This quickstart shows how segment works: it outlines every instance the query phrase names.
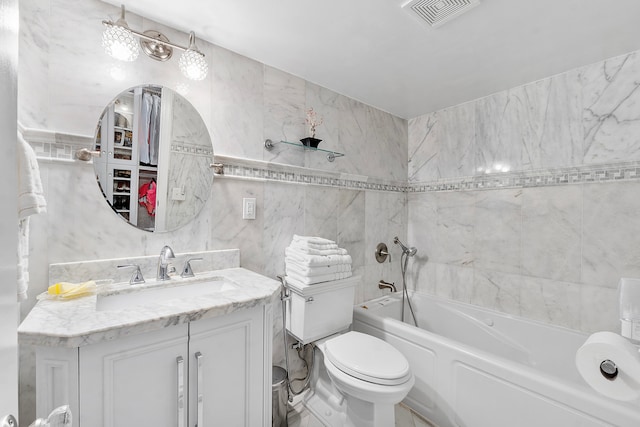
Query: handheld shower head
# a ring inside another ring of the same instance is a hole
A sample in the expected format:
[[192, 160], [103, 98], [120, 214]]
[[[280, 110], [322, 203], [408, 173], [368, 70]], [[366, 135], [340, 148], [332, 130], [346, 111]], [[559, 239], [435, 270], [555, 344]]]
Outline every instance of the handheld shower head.
[[401, 242], [397, 236], [393, 240], [395, 244], [399, 245], [405, 254], [412, 257], [413, 256], [417, 253], [417, 248], [413, 247], [408, 248]]

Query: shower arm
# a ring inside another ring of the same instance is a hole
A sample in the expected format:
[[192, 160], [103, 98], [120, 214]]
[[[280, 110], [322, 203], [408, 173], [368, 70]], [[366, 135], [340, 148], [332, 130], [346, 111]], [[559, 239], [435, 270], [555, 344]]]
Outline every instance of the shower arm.
[[415, 255], [417, 252], [417, 248], [413, 247], [409, 248], [402, 243], [397, 236], [395, 236], [393, 242], [396, 244], [400, 246], [404, 254], [406, 254], [411, 257]]

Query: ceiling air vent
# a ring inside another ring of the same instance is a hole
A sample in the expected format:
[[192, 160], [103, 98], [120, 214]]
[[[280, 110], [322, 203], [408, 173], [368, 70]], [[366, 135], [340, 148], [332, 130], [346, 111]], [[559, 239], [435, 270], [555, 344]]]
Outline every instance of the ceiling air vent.
[[420, 18], [428, 23], [433, 27], [437, 27], [476, 6], [480, 0], [413, 0], [402, 6], [404, 9], [413, 11]]

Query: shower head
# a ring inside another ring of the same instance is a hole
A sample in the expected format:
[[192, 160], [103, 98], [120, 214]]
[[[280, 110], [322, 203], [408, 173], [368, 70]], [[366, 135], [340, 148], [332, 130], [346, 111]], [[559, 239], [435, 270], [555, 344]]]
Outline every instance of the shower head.
[[408, 248], [401, 242], [397, 236], [395, 236], [393, 241], [400, 246], [404, 253], [411, 257], [415, 255], [417, 252], [417, 248], [413, 247]]

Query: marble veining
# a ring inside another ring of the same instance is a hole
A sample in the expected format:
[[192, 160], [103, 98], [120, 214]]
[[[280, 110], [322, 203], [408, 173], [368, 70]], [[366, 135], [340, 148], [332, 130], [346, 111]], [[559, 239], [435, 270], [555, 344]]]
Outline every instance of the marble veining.
[[524, 193], [522, 199], [522, 275], [573, 282], [579, 282], [581, 278], [582, 228], [583, 210], [582, 204], [583, 188], [579, 186], [565, 186], [559, 187], [532, 188]]
[[[264, 135], [274, 140], [296, 141], [305, 136], [305, 127], [304, 123], [305, 113], [302, 106], [306, 105], [305, 92], [305, 80], [265, 65], [264, 72]], [[303, 166], [305, 158], [292, 150], [277, 144], [272, 151], [263, 151], [263, 159], [267, 161]]]
[[640, 56], [635, 52], [631, 54], [614, 58], [586, 67], [582, 68], [582, 80], [584, 96], [583, 124], [585, 137], [584, 148], [584, 163], [601, 163], [633, 159], [638, 159], [640, 155], [640, 140], [637, 136], [640, 130], [640, 83], [637, 76], [640, 71]]
[[584, 202], [582, 265], [582, 281], [591, 285], [603, 286], [616, 289], [620, 277], [640, 277], [640, 248], [637, 237], [640, 233], [640, 224], [638, 220], [638, 212], [640, 212], [640, 200], [637, 196], [640, 186], [635, 182], [627, 182], [605, 186], [593, 184], [584, 186], [583, 204]]

